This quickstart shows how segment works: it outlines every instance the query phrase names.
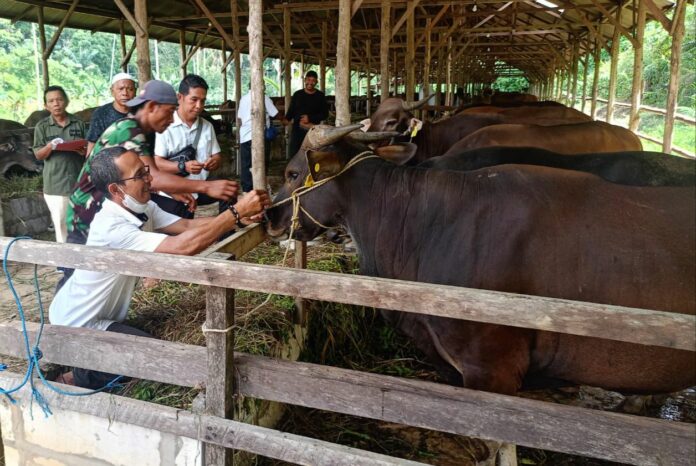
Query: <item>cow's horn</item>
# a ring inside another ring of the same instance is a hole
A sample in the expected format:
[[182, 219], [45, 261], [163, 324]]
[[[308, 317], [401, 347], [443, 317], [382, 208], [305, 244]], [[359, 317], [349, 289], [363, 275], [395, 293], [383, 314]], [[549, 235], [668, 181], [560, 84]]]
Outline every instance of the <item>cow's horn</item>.
[[335, 127], [327, 125], [317, 125], [310, 129], [307, 134], [305, 140], [305, 147], [314, 149], [332, 144], [338, 141], [345, 136], [353, 131], [361, 128], [363, 124], [356, 124], [354, 125], [350, 125], [338, 127]]
[[360, 142], [375, 142], [393, 138], [401, 135], [401, 133], [393, 131], [372, 132], [354, 131], [347, 135], [347, 137], [352, 140]]
[[403, 108], [406, 111], [412, 111], [417, 109], [425, 105], [430, 99], [432, 95], [428, 94], [430, 95], [428, 95], [422, 99], [415, 102], [405, 101], [402, 102]]

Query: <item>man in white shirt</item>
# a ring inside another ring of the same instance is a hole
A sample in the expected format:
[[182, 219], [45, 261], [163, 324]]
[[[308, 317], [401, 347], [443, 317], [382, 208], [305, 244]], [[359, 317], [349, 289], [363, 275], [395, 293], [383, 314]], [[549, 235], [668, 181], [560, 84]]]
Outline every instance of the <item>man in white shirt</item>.
[[[86, 244], [91, 246], [185, 255], [194, 255], [206, 248], [220, 236], [233, 229], [244, 218], [247, 222], [259, 220], [271, 200], [264, 191], [253, 191], [240, 198], [236, 204], [216, 217], [196, 219], [182, 219], [164, 211], [150, 200], [150, 184], [152, 180], [148, 167], [135, 152], [116, 146], [101, 151], [92, 158], [91, 177], [95, 187], [105, 193], [107, 197], [92, 223]], [[126, 318], [132, 295], [138, 278], [111, 272], [77, 270], [55, 296], [50, 306], [49, 315], [52, 324], [96, 329], [145, 336], [150, 336], [141, 330], [122, 324]], [[102, 387], [116, 376], [110, 374], [75, 368], [72, 373], [75, 385], [94, 389]], [[143, 231], [143, 227], [150, 221], [154, 231]]]
[[[241, 169], [240, 178], [243, 192], [250, 192], [253, 188], [252, 184], [251, 167], [252, 160], [251, 153], [252, 129], [251, 108], [252, 104], [250, 91], [240, 98], [237, 116], [240, 138], [240, 147]], [[279, 118], [285, 124], [287, 123], [283, 115], [281, 115], [269, 97], [264, 94], [265, 112], [265, 128], [270, 127], [270, 122], [271, 118]], [[266, 141], [266, 154], [270, 148], [270, 141]]]
[[[190, 73], [181, 81], [177, 95], [178, 107], [173, 116], [174, 121], [165, 132], [156, 135], [154, 151], [157, 158], [156, 163], [159, 170], [169, 173], [176, 174], [191, 180], [207, 180], [210, 172], [218, 169], [221, 165], [221, 150], [212, 123], [201, 117], [206, 101], [208, 86], [204, 78]], [[184, 218], [193, 218], [193, 213], [186, 204], [174, 200], [164, 193], [159, 193], [151, 199], [164, 210]], [[220, 200], [201, 193], [193, 193], [198, 205], [207, 205]], [[179, 153], [186, 147], [194, 157], [190, 160], [167, 160], [172, 156]]]

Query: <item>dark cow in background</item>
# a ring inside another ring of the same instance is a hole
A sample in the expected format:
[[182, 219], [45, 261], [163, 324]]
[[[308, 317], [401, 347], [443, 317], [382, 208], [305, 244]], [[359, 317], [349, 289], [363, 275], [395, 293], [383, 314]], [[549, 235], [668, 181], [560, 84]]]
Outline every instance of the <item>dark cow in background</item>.
[[22, 124], [9, 120], [0, 120], [0, 174], [6, 177], [11, 174], [37, 173], [41, 171], [43, 166], [35, 157], [32, 150], [33, 144], [33, 131]]
[[46, 110], [39, 110], [31, 113], [29, 117], [24, 121], [24, 126], [31, 128], [35, 127], [39, 121], [49, 116], [51, 114]]
[[[696, 189], [692, 186], [642, 187], [613, 184], [589, 173], [538, 166], [500, 165], [467, 172], [400, 167], [379, 158], [366, 158], [336, 178], [299, 197], [302, 207], [324, 226], [345, 226], [357, 243], [361, 273], [367, 275], [650, 309], [694, 315], [696, 311]], [[440, 366], [452, 368], [460, 385], [508, 394], [518, 391], [525, 376], [533, 374], [623, 391], [636, 392], [671, 392], [696, 384], [696, 359], [692, 352], [572, 335], [414, 314], [389, 312], [390, 319]], [[285, 200], [311, 176], [317, 182], [336, 175], [351, 159], [367, 149], [345, 138], [346, 128], [315, 127], [305, 139], [305, 149], [294, 156], [285, 170], [285, 182], [274, 202]], [[267, 229], [272, 237], [283, 237], [290, 229], [293, 207], [287, 203], [269, 209]], [[312, 239], [324, 230], [301, 211], [293, 237], [303, 240]], [[378, 156], [404, 160], [415, 152], [409, 144], [379, 147]]]
[[537, 96], [530, 94], [526, 93], [514, 92], [495, 92], [491, 97], [491, 105], [504, 105], [520, 103], [537, 102], [538, 100]]
[[600, 152], [641, 151], [642, 145], [639, 138], [631, 131], [622, 127], [599, 121], [590, 121], [581, 123], [550, 126], [544, 126], [532, 124], [503, 124], [488, 126], [480, 129], [462, 139], [452, 146], [444, 155], [454, 154], [477, 148], [496, 146], [515, 147], [534, 147], [548, 150], [563, 154], [595, 153]]
[[592, 154], [565, 155], [533, 147], [487, 147], [463, 152], [453, 153], [428, 159], [417, 167], [463, 171], [470, 171], [492, 166], [507, 164], [537, 165], [592, 173], [606, 180], [614, 183], [635, 186], [696, 186], [696, 164], [694, 160], [673, 156], [658, 152], [647, 152], [641, 151]]

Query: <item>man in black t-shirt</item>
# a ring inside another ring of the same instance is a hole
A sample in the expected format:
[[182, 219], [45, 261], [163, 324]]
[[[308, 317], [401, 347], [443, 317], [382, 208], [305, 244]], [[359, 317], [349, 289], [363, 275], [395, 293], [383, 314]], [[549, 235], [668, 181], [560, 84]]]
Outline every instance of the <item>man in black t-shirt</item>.
[[316, 85], [318, 81], [318, 74], [314, 71], [308, 71], [305, 76], [304, 81], [304, 88], [295, 92], [292, 97], [289, 108], [285, 117], [293, 122], [290, 140], [288, 157], [292, 157], [297, 153], [308, 130], [313, 126], [320, 123], [328, 117], [328, 105], [324, 93], [316, 89]]
[[90, 154], [92, 149], [96, 142], [102, 134], [110, 125], [116, 121], [126, 117], [129, 111], [126, 102], [134, 98], [136, 89], [135, 80], [132, 76], [126, 73], [119, 73], [114, 75], [111, 81], [111, 93], [114, 99], [113, 101], [97, 108], [92, 115], [87, 136], [88, 143], [87, 154]]

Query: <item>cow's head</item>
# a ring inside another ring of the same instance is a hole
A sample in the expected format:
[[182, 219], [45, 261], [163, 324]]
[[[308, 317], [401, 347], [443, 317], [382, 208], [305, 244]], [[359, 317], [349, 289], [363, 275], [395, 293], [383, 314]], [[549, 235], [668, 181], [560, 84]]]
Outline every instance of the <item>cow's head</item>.
[[[374, 155], [398, 164], [406, 163], [415, 153], [416, 145], [408, 143], [396, 144], [379, 147], [374, 152], [365, 144], [379, 140], [390, 139], [398, 134], [394, 132], [364, 133], [358, 130], [361, 125], [354, 125], [339, 127], [317, 125], [308, 131], [301, 148], [289, 162], [284, 172], [284, 183], [274, 199], [274, 206], [267, 211], [268, 221], [266, 227], [270, 236], [279, 239], [290, 233], [293, 219], [296, 215], [296, 222], [292, 231], [294, 239], [310, 240], [323, 232], [326, 228], [341, 225], [343, 208], [346, 202], [350, 202], [350, 194], [342, 190], [342, 180], [355, 173], [348, 164], [354, 163], [359, 156]], [[299, 201], [299, 208], [293, 201], [293, 193]]]
[[415, 125], [413, 111], [421, 107], [427, 103], [431, 96], [428, 96], [416, 102], [411, 102], [405, 101], [399, 98], [389, 98], [384, 100], [370, 118], [370, 125], [368, 131], [372, 132], [395, 131], [402, 134], [410, 133]]
[[26, 172], [37, 173], [41, 171], [43, 167], [42, 163], [37, 160], [34, 155], [31, 148], [31, 142], [29, 137], [14, 136], [10, 139], [0, 143], [0, 174], [5, 177], [11, 174], [26, 174]]

